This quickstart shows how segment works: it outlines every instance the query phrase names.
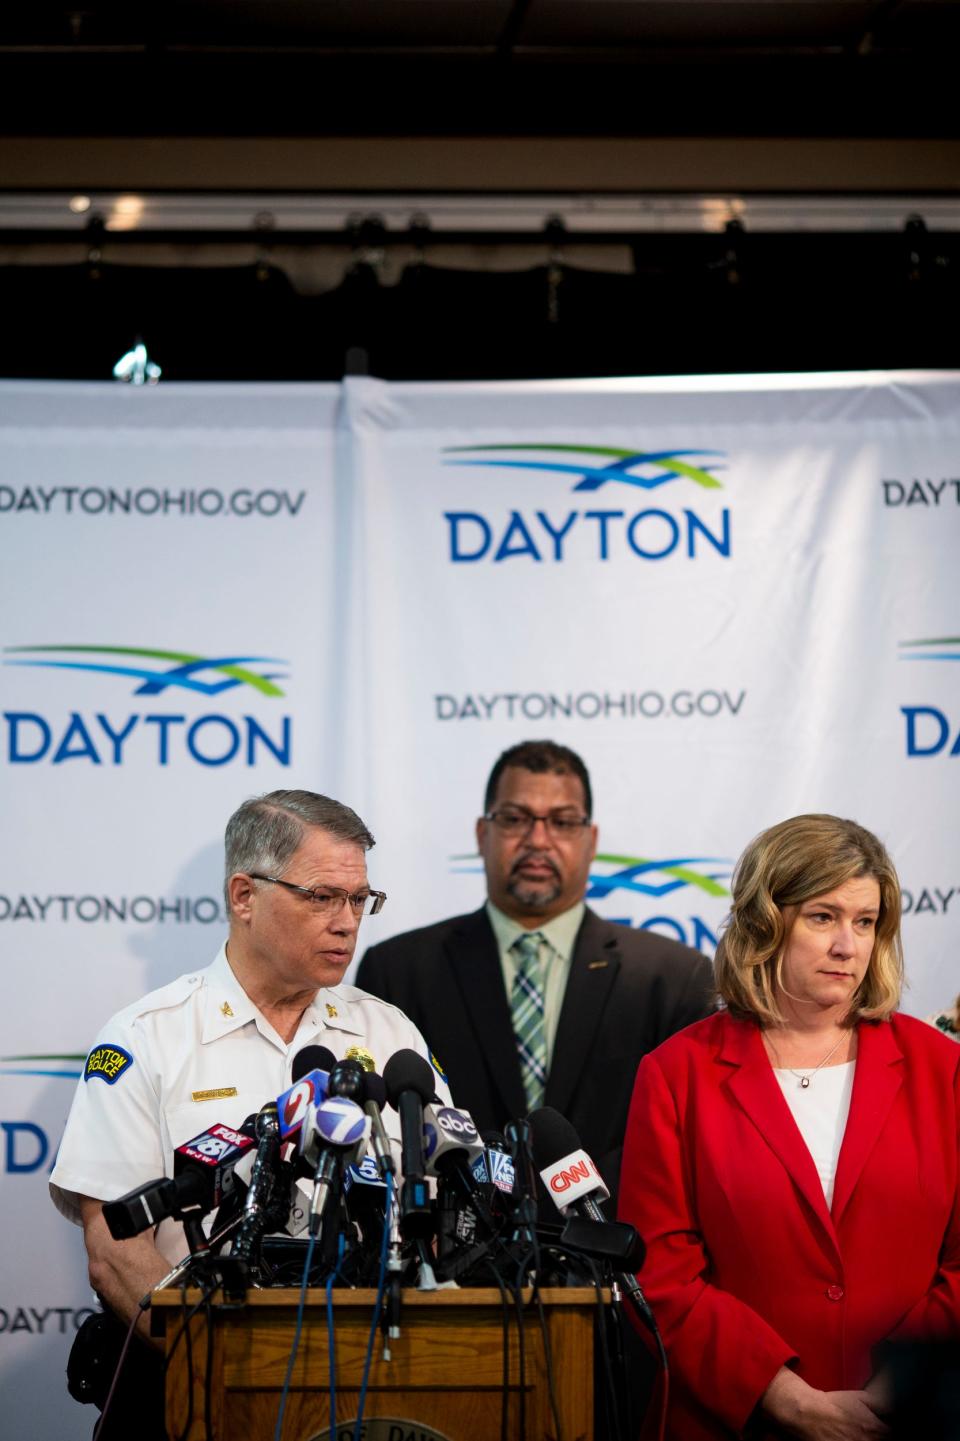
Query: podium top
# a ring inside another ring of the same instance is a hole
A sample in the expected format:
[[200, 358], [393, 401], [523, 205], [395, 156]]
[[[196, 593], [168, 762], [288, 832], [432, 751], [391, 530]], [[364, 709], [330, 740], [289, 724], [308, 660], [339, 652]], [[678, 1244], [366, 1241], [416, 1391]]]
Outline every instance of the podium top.
[[[422, 1306], [433, 1307], [501, 1306], [503, 1297], [497, 1288], [477, 1287], [425, 1291], [405, 1286], [402, 1291], [403, 1308]], [[592, 1287], [551, 1287], [540, 1290], [539, 1295], [545, 1307], [580, 1307], [597, 1303], [597, 1291]], [[300, 1299], [300, 1288], [281, 1288], [249, 1289], [242, 1305], [264, 1308], [297, 1307]], [[185, 1291], [179, 1288], [167, 1288], [156, 1293], [152, 1301], [153, 1309], [168, 1309], [194, 1305], [202, 1300], [199, 1288], [189, 1287]], [[333, 1306], [370, 1309], [375, 1305], [378, 1293], [373, 1288], [355, 1289], [344, 1288], [332, 1292]], [[307, 1290], [305, 1302], [307, 1307], [326, 1307], [327, 1295], [323, 1286]], [[533, 1298], [532, 1288], [526, 1286], [520, 1294], [525, 1305]], [[610, 1288], [602, 1288], [600, 1294], [604, 1303], [610, 1300]], [[214, 1307], [224, 1304], [215, 1298], [210, 1301]], [[231, 1309], [240, 1309], [234, 1302]]]

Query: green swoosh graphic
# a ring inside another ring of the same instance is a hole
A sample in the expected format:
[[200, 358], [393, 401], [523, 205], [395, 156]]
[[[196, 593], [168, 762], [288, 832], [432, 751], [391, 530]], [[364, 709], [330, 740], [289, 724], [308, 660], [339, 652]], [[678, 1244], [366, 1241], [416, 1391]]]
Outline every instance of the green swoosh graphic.
[[[499, 444], [484, 446], [460, 446], [444, 447], [447, 452], [488, 451], [549, 451], [609, 456], [619, 459], [625, 459], [637, 454], [636, 449], [594, 446], [579, 444], [559, 444], [541, 445], [524, 443], [519, 445]], [[703, 487], [722, 489], [722, 485], [709, 473], [671, 456], [669, 468], [695, 481]], [[655, 461], [662, 468], [666, 468], [667, 462]]]
[[86, 1060], [86, 1053], [70, 1054], [50, 1053], [38, 1054], [13, 1055], [0, 1057], [0, 1061], [9, 1062], [32, 1061], [69, 1061], [74, 1062]]
[[[3, 648], [8, 652], [59, 652], [125, 655], [172, 661], [183, 664], [204, 660], [203, 655], [154, 649], [116, 646], [64, 645], [22, 645]], [[222, 665], [208, 667], [213, 671], [224, 674], [242, 683], [248, 684], [265, 695], [275, 697], [284, 695], [283, 691], [273, 683], [240, 666]]]
[[[672, 876], [698, 888], [711, 895], [725, 897], [729, 894], [728, 890], [709, 878], [692, 871], [685, 867], [659, 867], [663, 874]], [[650, 858], [638, 856], [629, 856], [598, 852], [595, 859], [599, 861], [628, 866], [647, 863]]]
[[960, 643], [960, 636], [928, 639], [920, 639], [900, 642], [900, 646], [929, 646], [947, 644], [956, 644]]

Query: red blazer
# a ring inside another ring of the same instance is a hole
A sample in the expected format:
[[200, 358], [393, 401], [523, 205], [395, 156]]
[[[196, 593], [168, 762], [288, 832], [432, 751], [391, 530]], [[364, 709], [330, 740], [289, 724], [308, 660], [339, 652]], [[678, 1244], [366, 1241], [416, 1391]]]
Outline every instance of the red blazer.
[[690, 1441], [739, 1435], [778, 1367], [792, 1360], [803, 1379], [824, 1390], [860, 1388], [871, 1375], [871, 1346], [895, 1332], [903, 1337], [960, 1335], [960, 1201], [958, 1197], [960, 1047], [921, 1021], [897, 1015], [890, 1022], [861, 1024], [851, 1105], [838, 1164], [832, 1209], [828, 1211], [817, 1171], [775, 1078], [756, 1024], [719, 1013], [678, 1032], [642, 1060], [636, 1079], [623, 1156], [619, 1214], [637, 1227], [648, 1249], [639, 1278], [662, 1331], [671, 1369], [668, 1435]]

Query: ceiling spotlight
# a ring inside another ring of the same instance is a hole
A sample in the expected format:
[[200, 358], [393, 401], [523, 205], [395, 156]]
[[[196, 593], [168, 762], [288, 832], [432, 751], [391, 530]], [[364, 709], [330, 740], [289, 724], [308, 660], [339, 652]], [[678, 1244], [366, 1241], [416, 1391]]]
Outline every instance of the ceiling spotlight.
[[72, 197], [69, 202], [69, 208], [72, 213], [77, 214], [84, 214], [91, 208], [92, 202], [89, 196], [79, 194]]
[[107, 219], [107, 228], [115, 231], [132, 230], [137, 228], [144, 214], [145, 204], [144, 200], [141, 196], [130, 194], [118, 196], [113, 203]]
[[149, 360], [146, 349], [142, 342], [138, 342], [133, 349], [122, 356], [113, 368], [113, 376], [116, 380], [140, 386], [147, 384], [157, 384], [162, 373], [161, 368]]

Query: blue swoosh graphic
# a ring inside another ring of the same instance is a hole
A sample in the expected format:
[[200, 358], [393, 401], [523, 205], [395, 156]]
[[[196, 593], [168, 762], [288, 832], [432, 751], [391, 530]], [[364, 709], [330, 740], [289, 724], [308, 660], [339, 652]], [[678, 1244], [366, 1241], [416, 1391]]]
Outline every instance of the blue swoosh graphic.
[[956, 661], [960, 661], [960, 652], [948, 652], [944, 653], [934, 652], [927, 652], [908, 655], [901, 655], [898, 659], [910, 661], [937, 660]]
[[679, 857], [652, 861], [624, 868], [607, 876], [590, 874], [587, 898], [601, 898], [616, 890], [624, 890], [659, 898], [670, 894], [689, 885], [689, 881], [673, 877], [658, 885], [640, 882], [635, 878], [640, 875], [663, 870], [670, 866], [709, 865], [720, 865], [722, 869], [717, 873], [707, 873], [703, 878], [717, 882], [727, 877], [730, 871], [730, 863], [719, 858], [695, 857]]
[[36, 1069], [0, 1068], [0, 1074], [9, 1075], [42, 1076], [59, 1078], [78, 1079], [83, 1075], [81, 1071], [71, 1071]]
[[[686, 450], [643, 454], [602, 467], [586, 467], [582, 464], [574, 465], [570, 463], [497, 460], [474, 460], [444, 461], [448, 465], [455, 465], [527, 469], [577, 475], [581, 477], [579, 483], [573, 487], [573, 491], [592, 491], [611, 481], [617, 481], [648, 490], [653, 490], [681, 476], [679, 472], [667, 471], [660, 475], [648, 478], [627, 473], [625, 466], [635, 463], [691, 455], [711, 454], [715, 452], [695, 450]], [[721, 469], [725, 467], [714, 465], [711, 470]]]
[[[707, 872], [703, 878], [718, 882], [728, 878], [731, 870], [730, 862], [719, 858], [693, 857], [680, 857], [648, 862], [622, 869], [609, 875], [590, 874], [588, 881], [586, 899], [602, 899], [614, 891], [622, 890], [657, 898], [661, 898], [690, 885], [689, 881], [672, 877], [660, 885], [641, 882], [636, 879], [638, 875], [661, 870], [669, 866], [687, 866], [693, 864], [721, 866], [720, 872]], [[481, 865], [452, 868], [451, 874], [481, 874], [483, 869]]]
[[[209, 696], [214, 696], [242, 684], [238, 679], [230, 678], [216, 682], [204, 682], [191, 678], [191, 672], [227, 664], [287, 664], [278, 658], [236, 656], [232, 657], [209, 658], [175, 667], [169, 671], [159, 673], [143, 668], [76, 662], [29, 660], [8, 660], [3, 663], [12, 666], [63, 669], [117, 675], [144, 681], [133, 693], [139, 695], [157, 695], [170, 686], [175, 686]], [[283, 678], [274, 674], [260, 677], [269, 680]]]

